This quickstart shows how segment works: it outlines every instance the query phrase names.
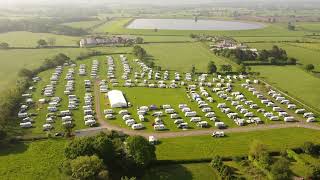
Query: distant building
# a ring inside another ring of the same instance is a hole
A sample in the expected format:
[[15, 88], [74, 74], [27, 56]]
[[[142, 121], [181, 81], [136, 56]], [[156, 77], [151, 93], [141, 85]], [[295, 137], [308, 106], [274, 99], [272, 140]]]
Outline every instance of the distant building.
[[131, 38], [118, 36], [113, 36], [109, 37], [91, 37], [85, 38], [80, 40], [80, 44], [79, 42], [80, 47], [92, 47], [102, 45], [107, 45], [105, 46], [112, 45], [122, 44], [131, 43], [135, 43], [135, 38]]

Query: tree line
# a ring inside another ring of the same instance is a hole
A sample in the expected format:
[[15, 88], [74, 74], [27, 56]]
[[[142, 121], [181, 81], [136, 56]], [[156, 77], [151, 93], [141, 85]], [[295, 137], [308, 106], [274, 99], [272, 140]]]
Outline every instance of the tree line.
[[147, 53], [145, 49], [138, 45], [135, 45], [133, 48], [133, 55], [146, 64], [147, 66], [151, 68], [155, 67], [155, 63], [154, 62]]
[[25, 68], [21, 69], [18, 73], [19, 79], [14, 87], [10, 89], [4, 91], [0, 97], [0, 146], [5, 144], [12, 140], [14, 133], [12, 129], [17, 126], [18, 122], [17, 121], [17, 114], [20, 108], [21, 103], [23, 102], [24, 98], [22, 98], [22, 94], [26, 92], [28, 88], [32, 85], [32, 78], [39, 73], [63, 64], [71, 62], [70, 58], [64, 54], [60, 53], [51, 58], [45, 59], [42, 65], [34, 70], [30, 70]]
[[77, 36], [81, 36], [89, 34], [85, 30], [77, 28], [73, 28], [68, 26], [60, 25], [65, 22], [64, 21], [59, 19], [31, 19], [15, 20], [4, 19], [0, 20], [0, 33], [8, 32], [13, 31], [27, 31], [37, 33], [50, 33], [62, 35]]
[[130, 179], [127, 177], [141, 177], [144, 173], [145, 169], [154, 161], [156, 161], [155, 146], [150, 144], [147, 139], [141, 136], [129, 136], [120, 134], [116, 131], [112, 131], [107, 133], [101, 133], [92, 137], [80, 137], [74, 139], [66, 145], [64, 152], [66, 159], [62, 164], [60, 170], [64, 173], [75, 179], [102, 179], [106, 180], [111, 179]]
[[293, 58], [289, 58], [286, 51], [284, 49], [277, 47], [279, 46], [274, 45], [271, 50], [266, 50], [266, 49], [256, 52], [252, 51], [248, 49], [242, 49], [238, 48], [234, 49], [215, 49], [213, 50], [214, 54], [221, 56], [223, 56], [229, 58], [238, 64], [244, 64], [248, 62], [253, 62], [269, 64], [274, 65], [281, 65], [290, 64], [294, 65], [297, 63], [297, 59]]

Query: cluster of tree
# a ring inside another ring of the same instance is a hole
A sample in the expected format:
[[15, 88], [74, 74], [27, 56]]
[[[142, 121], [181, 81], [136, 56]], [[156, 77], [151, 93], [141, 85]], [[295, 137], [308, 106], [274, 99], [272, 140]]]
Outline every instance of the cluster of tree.
[[291, 175], [290, 166], [289, 168], [290, 162], [287, 156], [286, 157], [286, 153], [281, 153], [281, 157], [276, 159], [273, 159], [268, 151], [266, 146], [258, 141], [254, 141], [251, 145], [249, 150], [249, 154], [248, 157], [251, 162], [260, 169], [267, 174], [271, 178], [275, 180], [285, 180], [290, 179]]
[[76, 60], [82, 60], [86, 59], [90, 57], [104, 55], [104, 53], [100, 51], [92, 50], [94, 51], [84, 52], [86, 53], [82, 52], [81, 52], [79, 56], [76, 57]]
[[51, 33], [64, 35], [77, 36], [87, 35], [88, 34], [85, 30], [62, 25], [63, 21], [55, 19], [31, 19], [25, 20], [27, 19], [21, 20], [14, 20], [2, 19], [4, 20], [0, 20], [0, 32], [21, 31], [26, 31], [38, 33]]
[[236, 177], [232, 174], [234, 174], [233, 169], [228, 166], [224, 164], [222, 158], [219, 156], [215, 156], [210, 163], [210, 166], [217, 170], [219, 173], [220, 177], [222, 177], [222, 179], [230, 180], [232, 179], [236, 179]]
[[9, 44], [5, 42], [1, 42], [0, 45], [0, 49], [8, 49], [9, 48]]
[[217, 67], [213, 61], [209, 61], [207, 68], [207, 72], [210, 74], [218, 72], [217, 71]]
[[225, 65], [221, 65], [220, 67], [220, 70], [225, 73], [232, 72], [232, 66], [229, 64]]
[[64, 54], [61, 53], [53, 57], [46, 59], [40, 67], [33, 70], [30, 70], [25, 68], [21, 69], [18, 73], [19, 79], [17, 82], [15, 87], [4, 92], [0, 98], [0, 144], [5, 144], [11, 137], [8, 135], [11, 134], [12, 127], [16, 126], [18, 124], [17, 119], [17, 114], [20, 108], [20, 104], [23, 100], [22, 94], [26, 92], [28, 88], [32, 85], [32, 77], [43, 71], [53, 68], [59, 65], [63, 65], [65, 62], [70, 63], [70, 58]]
[[119, 177], [129, 176], [130, 177], [143, 175], [145, 168], [149, 166], [156, 158], [155, 151], [155, 147], [148, 142], [148, 140], [141, 136], [122, 136], [113, 130], [111, 133], [101, 133], [93, 137], [86, 137], [76, 138], [69, 143], [66, 147], [64, 153], [67, 160], [62, 164], [61, 170], [72, 177], [78, 179], [120, 179]]
[[135, 45], [133, 48], [133, 52], [134, 56], [135, 56], [140, 60], [145, 63], [145, 64], [151, 68], [153, 68], [155, 65], [153, 60], [152, 62], [152, 60], [148, 55], [145, 49], [138, 45]]
[[10, 141], [12, 132], [12, 127], [14, 127], [18, 124], [17, 119], [17, 114], [20, 107], [20, 103], [24, 100], [23, 99], [21, 95], [27, 90], [30, 85], [30, 81], [26, 78], [22, 78], [17, 81], [16, 86], [1, 93], [0, 100], [0, 148], [2, 145], [6, 145], [7, 142]]
[[288, 25], [288, 30], [293, 31], [294, 31], [296, 27], [295, 26], [292, 22], [289, 22]]
[[286, 51], [284, 49], [277, 47], [279, 46], [274, 45], [271, 50], [263, 50], [256, 52], [250, 50], [237, 48], [235, 49], [216, 49], [212, 52], [217, 55], [222, 56], [229, 58], [238, 64], [244, 63], [247, 61], [254, 61], [271, 64], [274, 65], [287, 64], [291, 64], [295, 65], [297, 61], [297, 59], [293, 58], [288, 58]]
[[306, 70], [308, 71], [312, 71], [316, 68], [315, 67], [313, 64], [307, 64], [305, 67]]

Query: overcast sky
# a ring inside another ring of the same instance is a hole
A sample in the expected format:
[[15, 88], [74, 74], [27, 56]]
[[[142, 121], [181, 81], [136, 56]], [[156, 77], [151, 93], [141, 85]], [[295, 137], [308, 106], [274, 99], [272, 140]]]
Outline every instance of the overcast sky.
[[10, 6], [14, 6], [18, 4], [36, 4], [34, 3], [46, 5], [55, 4], [64, 4], [68, 3], [68, 4], [72, 3], [83, 4], [99, 4], [103, 3], [105, 5], [111, 4], [114, 5], [119, 5], [140, 4], [163, 5], [186, 5], [203, 4], [224, 3], [228, 3], [232, 2], [236, 4], [239, 3], [246, 3], [259, 4], [263, 3], [286, 4], [290, 5], [298, 2], [299, 4], [302, 3], [315, 4], [319, 4], [320, 0], [0, 0], [0, 3], [3, 5]]

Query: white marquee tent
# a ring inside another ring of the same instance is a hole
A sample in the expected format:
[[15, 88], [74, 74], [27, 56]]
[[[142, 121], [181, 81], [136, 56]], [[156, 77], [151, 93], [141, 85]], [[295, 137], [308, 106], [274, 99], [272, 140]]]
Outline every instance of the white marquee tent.
[[122, 92], [118, 90], [111, 90], [113, 91], [109, 91], [107, 94], [108, 97], [112, 108], [114, 108], [127, 107], [127, 103]]

